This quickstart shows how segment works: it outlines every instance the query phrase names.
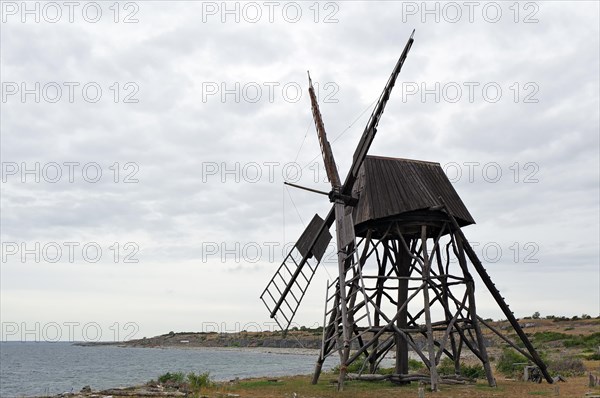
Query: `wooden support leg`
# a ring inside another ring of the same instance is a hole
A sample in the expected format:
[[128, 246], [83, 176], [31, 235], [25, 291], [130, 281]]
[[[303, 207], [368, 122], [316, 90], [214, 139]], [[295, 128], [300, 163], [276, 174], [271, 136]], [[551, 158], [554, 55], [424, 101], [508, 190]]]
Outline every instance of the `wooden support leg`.
[[313, 377], [311, 382], [314, 386], [315, 385], [317, 384], [322, 370], [322, 366], [324, 361], [324, 358], [319, 357], [316, 363], [314, 372]]
[[[377, 308], [381, 308], [384, 286], [384, 276], [386, 271], [387, 259], [389, 259], [385, 255], [381, 261], [377, 252], [378, 274], [379, 278], [377, 280], [376, 285], [377, 291], [376, 289], [375, 305]], [[377, 329], [380, 325], [381, 319], [379, 311], [374, 311], [374, 325]], [[374, 338], [374, 345], [373, 354], [374, 358], [377, 358], [378, 352], [377, 353], [379, 342], [378, 338]], [[370, 364], [370, 373], [375, 373], [377, 361], [373, 360]], [[384, 250], [387, 250], [387, 247], [384, 243]]]
[[488, 382], [490, 387], [496, 387], [496, 382], [492, 372], [483, 337], [477, 317], [474, 290], [474, 281], [468, 270], [465, 257], [463, 245], [463, 240], [460, 235], [455, 236], [458, 250], [458, 257], [459, 263], [467, 280], [467, 292], [469, 299], [469, 311], [472, 324], [475, 330], [478, 349], [484, 368]]
[[[404, 337], [396, 333], [395, 335], [396, 351], [396, 356], [395, 373], [397, 374], [408, 375], [409, 370], [408, 357], [408, 344]], [[398, 295], [397, 310], [401, 313], [396, 323], [399, 329], [407, 329], [407, 321], [408, 309], [406, 305], [402, 306], [408, 298], [408, 279], [398, 279]], [[396, 258], [396, 265], [399, 277], [410, 277], [411, 256], [406, 251], [403, 246], [399, 245]]]
[[431, 322], [429, 291], [428, 283], [429, 275], [429, 269], [430, 265], [426, 246], [427, 236], [427, 228], [424, 224], [421, 229], [421, 237], [423, 252], [423, 260], [424, 265], [423, 276], [424, 286], [423, 290], [425, 313], [425, 317], [427, 333], [427, 343], [430, 366], [430, 373], [431, 387], [432, 391], [437, 391], [438, 381], [439, 377], [438, 376], [436, 362], [435, 363], [436, 356], [434, 348], [435, 347]]

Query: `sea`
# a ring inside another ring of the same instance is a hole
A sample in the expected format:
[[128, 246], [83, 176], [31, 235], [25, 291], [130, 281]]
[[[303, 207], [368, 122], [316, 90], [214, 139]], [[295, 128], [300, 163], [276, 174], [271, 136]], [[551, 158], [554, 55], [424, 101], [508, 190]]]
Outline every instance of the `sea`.
[[[168, 372], [200, 373], [209, 372], [213, 380], [218, 381], [262, 376], [271, 377], [312, 373], [317, 356], [317, 350], [312, 353], [282, 353], [275, 349], [271, 351], [267, 349], [173, 348], [143, 348], [108, 346], [79, 346], [69, 342], [0, 342], [0, 397], [9, 398], [54, 395], [66, 392], [76, 392], [88, 385], [94, 390], [140, 385], [161, 375]], [[336, 358], [332, 356], [325, 362], [324, 369], [329, 369], [335, 365]]]

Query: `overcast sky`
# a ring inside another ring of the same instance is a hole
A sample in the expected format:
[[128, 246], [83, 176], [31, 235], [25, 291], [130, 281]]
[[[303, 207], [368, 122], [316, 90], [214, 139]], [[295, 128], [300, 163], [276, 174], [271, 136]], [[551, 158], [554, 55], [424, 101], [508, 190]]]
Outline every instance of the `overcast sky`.
[[[1, 302], [2, 340], [102, 339], [139, 338], [172, 331], [249, 330], [274, 328], [258, 296], [281, 261], [286, 246], [295, 241], [316, 211], [324, 217], [330, 206], [325, 197], [283, 186], [284, 179], [322, 190], [328, 190], [310, 110], [306, 72], [310, 69], [340, 173], [345, 176], [366, 120], [412, 30], [416, 29], [414, 44], [382, 119], [369, 154], [439, 161], [477, 223], [463, 230], [517, 316], [600, 314], [599, 225], [599, 2], [430, 2], [241, 2], [160, 1], [48, 3], [3, 1], [1, 33], [1, 145], [2, 167], [1, 216]], [[337, 274], [334, 258], [330, 254], [319, 268], [295, 322], [314, 327], [322, 321], [325, 281]], [[503, 315], [481, 283], [477, 288], [478, 310], [482, 317], [498, 319]]]

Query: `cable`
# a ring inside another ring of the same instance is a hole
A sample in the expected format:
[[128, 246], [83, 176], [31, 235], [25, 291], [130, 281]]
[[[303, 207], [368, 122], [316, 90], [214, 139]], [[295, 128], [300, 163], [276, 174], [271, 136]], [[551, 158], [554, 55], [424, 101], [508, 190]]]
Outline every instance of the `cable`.
[[303, 220], [301, 216], [299, 211], [298, 211], [297, 207], [294, 202], [288, 188], [284, 184], [284, 186], [293, 205], [299, 218], [302, 223], [304, 228], [306, 227], [306, 225]]
[[295, 163], [296, 163], [299, 155], [306, 139], [310, 128], [312, 123], [312, 121], [309, 121], [304, 137], [299, 149], [295, 157], [294, 162]]

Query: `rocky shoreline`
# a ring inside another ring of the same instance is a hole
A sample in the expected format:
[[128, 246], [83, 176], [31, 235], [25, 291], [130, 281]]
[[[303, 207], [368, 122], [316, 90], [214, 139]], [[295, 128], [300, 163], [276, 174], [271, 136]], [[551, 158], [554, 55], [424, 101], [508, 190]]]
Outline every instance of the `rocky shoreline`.
[[96, 398], [119, 397], [171, 397], [175, 398], [188, 396], [187, 392], [167, 389], [159, 384], [153, 385], [138, 386], [119, 388], [114, 388], [102, 390], [93, 390], [88, 386], [83, 387], [80, 392], [64, 393], [48, 397], [30, 397], [33, 398]]

